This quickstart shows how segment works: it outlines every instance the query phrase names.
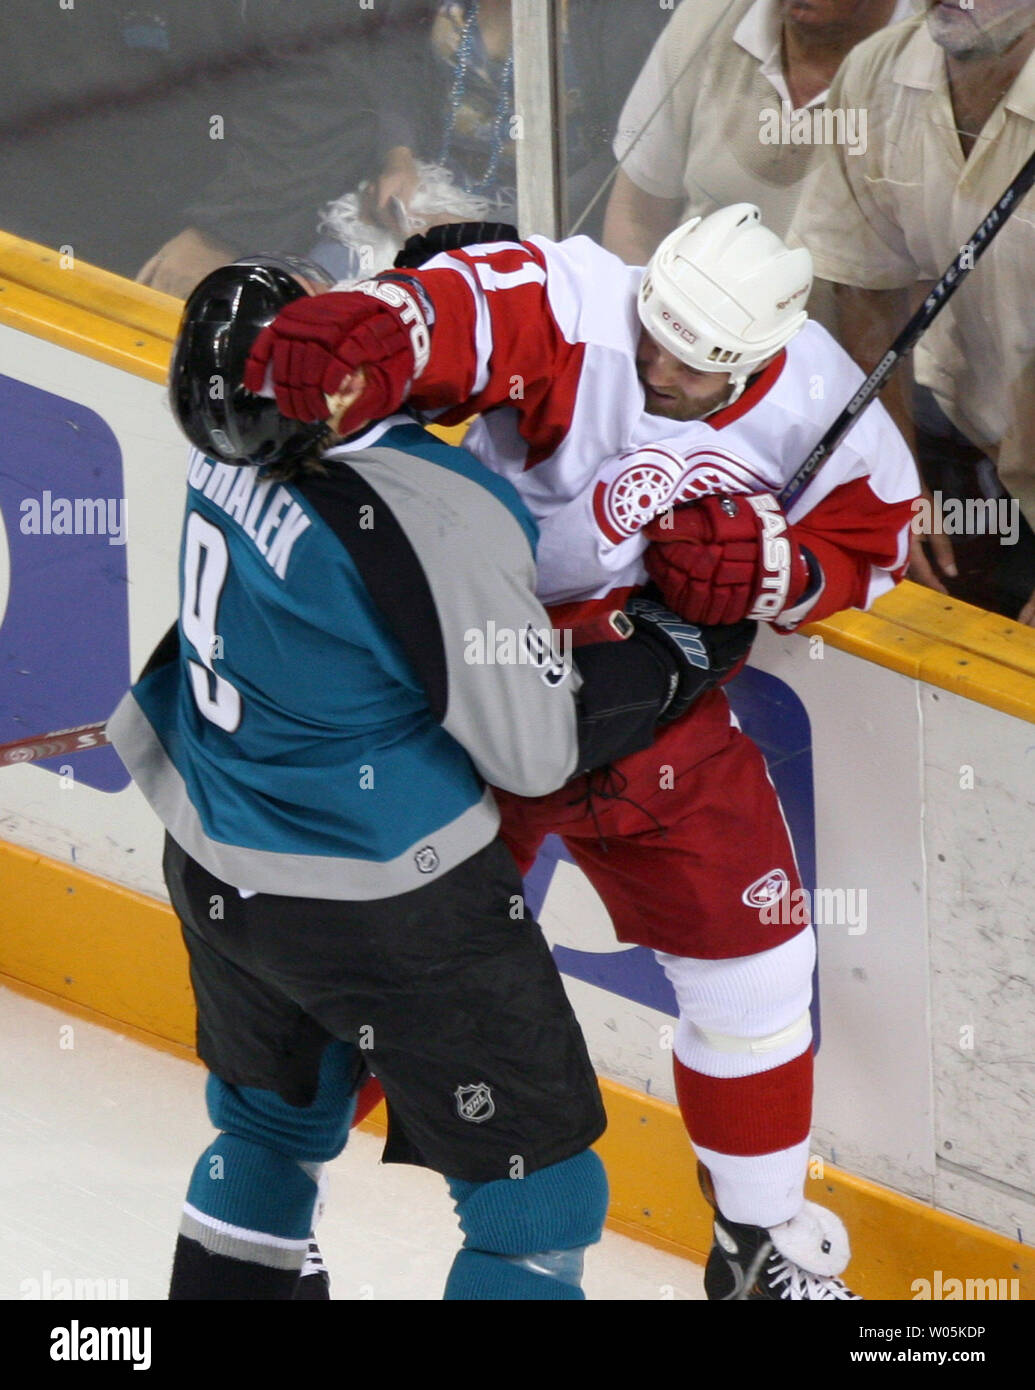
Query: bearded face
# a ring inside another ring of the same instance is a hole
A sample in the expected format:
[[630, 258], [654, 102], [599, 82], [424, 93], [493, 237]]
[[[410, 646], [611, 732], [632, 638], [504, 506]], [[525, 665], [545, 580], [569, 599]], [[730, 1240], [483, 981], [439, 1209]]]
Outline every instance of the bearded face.
[[1035, 24], [1035, 0], [971, 0], [966, 6], [959, 0], [929, 0], [926, 21], [931, 37], [946, 53], [955, 58], [993, 57], [1003, 54]]

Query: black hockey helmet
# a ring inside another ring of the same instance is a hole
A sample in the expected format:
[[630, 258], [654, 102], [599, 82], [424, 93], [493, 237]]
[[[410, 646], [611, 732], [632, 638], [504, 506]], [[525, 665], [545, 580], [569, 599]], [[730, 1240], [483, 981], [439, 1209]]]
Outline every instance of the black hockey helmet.
[[169, 397], [172, 411], [182, 431], [197, 448], [223, 462], [243, 465], [291, 462], [318, 445], [328, 430], [323, 422], [305, 423], [282, 416], [273, 400], [246, 390], [242, 384], [247, 356], [257, 336], [286, 304], [309, 293], [299, 278], [327, 286], [333, 282], [326, 272], [312, 262], [286, 255], [247, 257], [209, 273], [195, 288], [186, 302], [172, 358], [169, 380]]

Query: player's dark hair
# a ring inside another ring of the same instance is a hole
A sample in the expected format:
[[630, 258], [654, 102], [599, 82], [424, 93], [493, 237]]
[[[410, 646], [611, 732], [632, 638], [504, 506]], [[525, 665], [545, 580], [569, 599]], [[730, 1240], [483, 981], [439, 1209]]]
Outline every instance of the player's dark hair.
[[284, 460], [264, 467], [261, 476], [265, 479], [288, 484], [301, 480], [302, 478], [326, 474], [328, 470], [318, 447], [314, 447], [311, 452]]

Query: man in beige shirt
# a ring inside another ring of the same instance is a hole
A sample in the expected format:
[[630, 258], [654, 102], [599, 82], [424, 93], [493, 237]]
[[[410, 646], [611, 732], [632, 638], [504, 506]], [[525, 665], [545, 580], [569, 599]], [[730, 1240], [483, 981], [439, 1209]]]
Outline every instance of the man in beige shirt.
[[[868, 39], [850, 54], [831, 89], [830, 103], [869, 110], [868, 150], [854, 159], [835, 146], [827, 147], [805, 191], [792, 232], [810, 248], [818, 275], [836, 283], [839, 336], [863, 367], [873, 367], [904, 323], [921, 285], [940, 277], [1035, 148], [1035, 0], [927, 0], [924, 16]], [[907, 438], [915, 442], [931, 487], [938, 487], [937, 457], [965, 440], [997, 464], [1000, 483], [1021, 505], [991, 518], [1001, 524], [991, 555], [997, 574], [997, 608], [1035, 626], [1035, 488], [1035, 201], [1030, 193], [1016, 209], [980, 263], [925, 335], [911, 364], [899, 369], [884, 398]], [[955, 578], [950, 535], [957, 531], [946, 522], [933, 568], [921, 555], [910, 573], [941, 589]]]
[[855, 44], [885, 25], [909, 17], [916, 6], [909, 0], [715, 0], [683, 0], [660, 37], [625, 104], [613, 147], [620, 166], [607, 210], [604, 244], [631, 264], [644, 264], [665, 234], [686, 219], [744, 200], [760, 206], [765, 224], [782, 237], [788, 229], [817, 144], [829, 138], [839, 140], [846, 156], [858, 158], [866, 146], [867, 111], [835, 111], [826, 91], [842, 59]]

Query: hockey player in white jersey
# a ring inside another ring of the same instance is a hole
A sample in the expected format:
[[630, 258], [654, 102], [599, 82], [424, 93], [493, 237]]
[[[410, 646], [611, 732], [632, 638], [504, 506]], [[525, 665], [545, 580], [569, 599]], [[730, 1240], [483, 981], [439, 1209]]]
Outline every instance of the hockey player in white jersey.
[[[903, 577], [917, 477], [908, 450], [879, 403], [866, 413], [787, 514], [777, 496], [861, 381], [861, 373], [824, 330], [807, 318], [811, 260], [761, 226], [757, 208], [738, 204], [680, 228], [663, 242], [645, 271], [631, 269], [583, 237], [556, 244], [541, 238], [474, 246], [288, 308], [255, 345], [246, 384], [274, 391], [282, 412], [303, 420], [333, 417], [344, 433], [404, 400], [450, 424], [479, 412], [464, 445], [516, 486], [540, 525], [539, 592], [557, 626], [612, 606], [652, 577], [667, 603], [692, 621], [731, 622], [754, 616], [786, 631], [849, 606], [864, 607]], [[543, 799], [500, 795], [504, 836], [524, 871], [547, 833], [556, 832], [604, 899], [619, 939], [655, 949], [680, 1005], [674, 1064], [679, 1105], [716, 1207], [716, 1238], [706, 1273], [707, 1296], [718, 1299], [852, 1298], [839, 1276], [848, 1262], [847, 1235], [836, 1217], [804, 1199], [812, 1091], [810, 1004], [814, 946], [812, 927], [764, 925], [761, 910], [800, 887], [793, 851], [761, 754], [736, 726], [723, 691], [715, 689], [644, 751], [617, 762], [608, 781], [591, 775]]]

